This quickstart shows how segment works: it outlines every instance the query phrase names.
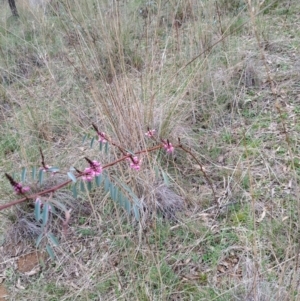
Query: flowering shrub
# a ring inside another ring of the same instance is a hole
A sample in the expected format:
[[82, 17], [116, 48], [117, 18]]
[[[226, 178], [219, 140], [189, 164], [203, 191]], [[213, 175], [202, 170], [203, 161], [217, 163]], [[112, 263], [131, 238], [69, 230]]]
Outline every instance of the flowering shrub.
[[[144, 134], [156, 143], [156, 146], [132, 153], [127, 150], [110, 139], [105, 133], [98, 130], [97, 126], [93, 124], [93, 127], [98, 137], [98, 141], [100, 144], [100, 151], [105, 144], [105, 150], [107, 153], [109, 144], [119, 149], [122, 156], [113, 162], [102, 166], [97, 160], [92, 160], [86, 157], [84, 158], [89, 165], [82, 171], [72, 167], [67, 173], [69, 180], [66, 181], [47, 189], [30, 194], [30, 186], [23, 186], [22, 182], [25, 182], [26, 173], [26, 169], [23, 168], [20, 182], [15, 181], [9, 174], [5, 174], [13, 189], [17, 195], [22, 197], [9, 203], [0, 206], [0, 211], [10, 207], [30, 200], [34, 201], [34, 215], [37, 222], [41, 224], [42, 232], [38, 237], [36, 243], [37, 247], [46, 236], [53, 246], [59, 245], [58, 238], [48, 231], [46, 226], [49, 222], [49, 216], [58, 209], [64, 213], [65, 217], [61, 217], [62, 221], [62, 234], [66, 235], [71, 214], [71, 209], [67, 209], [65, 205], [46, 196], [50, 195], [53, 196], [55, 192], [67, 186], [70, 186], [74, 197], [77, 198], [78, 192], [78, 187], [77, 182], [80, 181], [80, 189], [83, 191], [91, 191], [93, 185], [99, 187], [103, 184], [105, 192], [109, 193], [113, 201], [126, 210], [129, 214], [133, 214], [136, 220], [139, 221], [141, 205], [139, 199], [127, 185], [116, 178], [112, 177], [115, 181], [111, 181], [108, 173], [103, 171], [119, 163], [124, 161], [129, 163], [129, 167], [137, 172], [141, 170], [142, 164], [142, 156], [155, 151], [164, 150], [167, 154], [172, 155], [176, 148], [180, 149], [184, 151], [194, 158], [198, 164], [203, 175], [210, 186], [214, 195], [214, 189], [212, 184], [201, 164], [189, 149], [184, 147], [178, 138], [178, 144], [174, 145], [168, 140], [159, 140], [156, 136], [155, 129], [149, 130]], [[41, 164], [41, 168], [32, 168], [32, 177], [34, 181], [38, 170], [38, 180], [41, 187], [45, 173], [50, 173], [53, 177], [60, 172], [58, 168], [46, 164], [42, 150], [40, 148]], [[54, 258], [54, 253], [50, 244], [46, 244], [46, 249], [51, 257]], [[91, 147], [94, 142], [94, 137], [91, 142]], [[163, 174], [164, 179], [167, 177]]]

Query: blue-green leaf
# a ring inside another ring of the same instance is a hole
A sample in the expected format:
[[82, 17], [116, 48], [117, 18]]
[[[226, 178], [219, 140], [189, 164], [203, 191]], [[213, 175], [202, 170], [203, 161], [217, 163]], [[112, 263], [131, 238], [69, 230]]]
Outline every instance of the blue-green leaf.
[[121, 207], [125, 208], [124, 197], [125, 199], [125, 197], [121, 191], [119, 191], [118, 198], [118, 202]]
[[42, 185], [44, 177], [44, 172], [41, 168], [39, 171], [39, 184]]
[[105, 154], [108, 154], [109, 145], [107, 141], [105, 144]]
[[129, 200], [127, 200], [129, 199], [125, 197], [123, 198], [124, 206], [124, 207], [128, 214], [132, 213], [131, 212], [131, 204]]
[[135, 204], [133, 205], [133, 209], [134, 215], [136, 220], [139, 221], [140, 219], [140, 214], [138, 206]]
[[24, 167], [22, 169], [21, 177], [21, 181], [24, 182], [25, 182], [26, 178], [27, 169]]
[[72, 172], [67, 172], [68, 177], [69, 177], [75, 184], [77, 180], [75, 176]]
[[52, 260], [56, 259], [55, 258], [55, 256], [53, 250], [50, 246], [50, 245], [47, 244], [46, 247], [46, 249], [48, 253]]
[[83, 192], [87, 191], [86, 190], [84, 181], [81, 181], [80, 184], [80, 190]]
[[91, 191], [92, 189], [92, 182], [90, 181], [88, 181], [87, 184], [88, 191]]
[[95, 182], [98, 188], [99, 187], [100, 187], [102, 180], [102, 175], [97, 176], [95, 178]]
[[36, 221], [39, 222], [41, 218], [41, 201], [42, 200], [38, 199], [35, 202], [35, 206], [34, 213]]
[[127, 149], [126, 148], [126, 152], [132, 155], [132, 156], [136, 156], [135, 153]]
[[49, 204], [47, 201], [45, 204], [44, 202], [42, 216], [43, 226], [45, 226], [47, 224], [49, 216]]
[[71, 189], [73, 194], [73, 197], [76, 199], [78, 196], [77, 189], [77, 185], [75, 184], [73, 184]]
[[103, 143], [104, 142], [100, 141], [99, 146], [99, 150], [102, 151], [103, 147]]
[[[49, 206], [51, 210], [49, 210], [53, 213], [51, 214], [57, 214], [57, 212], [55, 206], [51, 203], [49, 203]], [[52, 200], [51, 201], [52, 203]]]
[[106, 193], [109, 192], [110, 186], [110, 182], [108, 177], [106, 176], [105, 180], [104, 187]]
[[59, 242], [57, 238], [50, 232], [46, 235], [48, 235], [48, 237], [55, 246], [58, 246], [59, 244]]
[[122, 197], [122, 201], [120, 203], [121, 206], [126, 210], [129, 215], [131, 211], [131, 204], [129, 200], [126, 196], [123, 195]]
[[36, 249], [38, 247], [41, 242], [43, 238], [43, 233], [41, 233], [38, 237], [36, 241]]
[[95, 140], [94, 136], [91, 140], [90, 144], [90, 148], [92, 148]]
[[119, 201], [119, 189], [116, 187], [114, 187], [114, 190], [113, 199], [116, 203], [120, 204]]
[[36, 167], [32, 167], [32, 180], [35, 180], [36, 178]]
[[54, 173], [59, 171], [59, 168], [55, 167], [51, 167], [46, 170], [49, 172], [50, 172]]
[[84, 144], [85, 140], [86, 142], [87, 134], [85, 134], [82, 140], [82, 144]]

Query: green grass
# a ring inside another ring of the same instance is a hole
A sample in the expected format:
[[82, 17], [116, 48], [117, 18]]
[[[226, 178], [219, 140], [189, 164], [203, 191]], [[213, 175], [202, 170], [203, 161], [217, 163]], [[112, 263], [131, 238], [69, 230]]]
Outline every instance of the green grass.
[[[9, 173], [19, 180], [21, 169], [41, 165], [39, 147], [43, 149], [46, 164], [59, 167], [64, 175], [72, 165], [82, 171], [86, 166], [85, 157], [99, 160], [104, 165], [118, 157], [118, 151], [111, 146], [108, 153], [90, 145], [93, 123], [120, 145], [133, 152], [150, 145], [144, 134], [148, 127], [156, 129], [159, 136], [175, 145], [178, 138], [200, 161], [216, 192], [216, 200], [197, 163], [188, 155], [177, 149], [174, 157], [168, 157], [162, 152], [143, 158], [141, 171], [133, 173], [122, 163], [107, 170], [111, 181], [117, 179], [131, 188], [133, 194], [145, 202], [140, 223], [116, 204], [102, 188], [92, 190], [90, 194], [79, 192], [79, 200], [74, 200], [67, 189], [46, 197], [64, 203], [71, 210], [70, 233], [64, 238], [61, 233], [62, 219], [54, 217], [50, 229], [62, 241], [59, 247], [53, 247], [57, 260], [46, 259], [39, 272], [31, 276], [20, 273], [17, 264], [18, 256], [34, 250], [29, 228], [21, 221], [35, 221], [30, 206], [6, 209], [0, 219], [1, 255], [0, 269], [3, 273], [10, 300], [219, 300], [297, 300], [298, 267], [299, 171], [299, 88], [297, 72], [300, 36], [296, 26], [299, 7], [298, 0], [266, 1], [249, 9], [247, 0], [215, 1], [181, 0], [147, 2], [139, 1], [75, 1], [63, 1], [53, 10], [49, 7], [45, 16], [41, 11], [33, 11], [25, 4], [19, 4], [20, 19], [11, 18], [7, 2], [0, 14], [0, 168], [1, 204], [17, 199], [3, 173]], [[172, 218], [156, 209], [158, 202], [170, 202], [178, 194], [184, 202], [184, 208]], [[157, 187], [164, 182], [172, 192], [162, 201], [156, 192]], [[56, 177], [49, 177], [44, 186], [51, 185]], [[19, 255], [12, 255], [12, 246], [17, 246]], [[129, 192], [114, 182], [124, 195]], [[275, 94], [268, 81], [274, 79]], [[82, 144], [83, 135], [88, 135], [89, 140]], [[256, 13], [251, 20], [251, 10]]]

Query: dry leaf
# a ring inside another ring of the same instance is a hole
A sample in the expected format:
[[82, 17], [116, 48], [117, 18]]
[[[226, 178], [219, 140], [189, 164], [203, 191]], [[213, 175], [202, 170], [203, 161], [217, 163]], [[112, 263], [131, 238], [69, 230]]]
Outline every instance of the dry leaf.
[[263, 208], [263, 211], [260, 217], [257, 221], [259, 223], [265, 218], [266, 214], [266, 210], [267, 209]]
[[43, 257], [43, 253], [38, 251], [35, 251], [28, 254], [23, 255], [18, 258], [17, 263], [18, 271], [25, 274], [26, 273], [32, 274], [32, 270], [36, 271], [36, 269], [39, 269], [40, 261]]
[[25, 287], [21, 285], [21, 283], [20, 278], [19, 278], [16, 285], [16, 288], [23, 290], [25, 290]]
[[35, 268], [28, 272], [23, 273], [28, 276], [32, 276], [38, 273], [39, 273], [40, 269], [40, 267], [36, 267], [38, 268]]

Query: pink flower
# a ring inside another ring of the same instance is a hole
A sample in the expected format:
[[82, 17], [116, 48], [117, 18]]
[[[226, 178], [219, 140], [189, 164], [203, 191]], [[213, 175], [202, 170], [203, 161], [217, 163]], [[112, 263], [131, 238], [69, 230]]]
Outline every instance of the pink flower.
[[101, 174], [102, 172], [102, 168], [100, 163], [96, 161], [92, 161], [92, 164], [90, 164], [90, 168], [93, 170], [94, 174], [94, 176], [97, 176]]
[[102, 168], [100, 163], [96, 161], [90, 161], [89, 159], [90, 167], [86, 168], [85, 169], [83, 173], [82, 179], [85, 181], [92, 181], [94, 177], [100, 175], [102, 172]]
[[40, 197], [36, 198], [35, 203], [39, 204], [41, 206], [42, 203], [40, 198], [38, 198]]
[[174, 152], [174, 148], [170, 142], [168, 141], [166, 142], [165, 143], [164, 141], [163, 146], [166, 151], [166, 152], [170, 154]]
[[107, 143], [107, 141], [106, 136], [104, 132], [98, 132], [98, 136], [99, 140], [98, 141], [103, 143]]
[[94, 177], [94, 171], [89, 167], [90, 168], [85, 168], [84, 172], [83, 173], [82, 179], [85, 181], [92, 181]]
[[29, 191], [30, 189], [30, 187], [26, 186], [27, 187], [23, 187], [21, 183], [15, 183], [13, 187], [14, 187], [14, 190], [16, 194], [23, 194]]
[[154, 137], [156, 130], [154, 129], [150, 130], [150, 128], [147, 133], [145, 133], [146, 136], [150, 138], [153, 137]]
[[132, 157], [130, 158], [131, 160], [130, 167], [135, 170], [137, 171], [141, 170], [140, 169], [141, 160], [137, 159], [139, 158], [135, 156], [136, 157]]
[[59, 170], [59, 169], [48, 165], [45, 165], [39, 169], [42, 170], [44, 172], [49, 172], [51, 173], [51, 177], [53, 177]]
[[[38, 196], [35, 201], [35, 203], [39, 205], [40, 208], [43, 208], [44, 205], [42, 201]], [[51, 206], [48, 207], [48, 212], [51, 212]]]
[[14, 190], [16, 194], [24, 194], [30, 190], [30, 187], [27, 186], [25, 187], [22, 186], [22, 183], [19, 183], [14, 180], [9, 174], [5, 173], [6, 178], [8, 179]]
[[40, 168], [40, 170], [43, 170], [43, 172], [47, 172], [49, 168], [50, 170], [51, 166], [47, 165], [45, 165], [45, 166]]

